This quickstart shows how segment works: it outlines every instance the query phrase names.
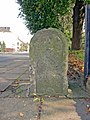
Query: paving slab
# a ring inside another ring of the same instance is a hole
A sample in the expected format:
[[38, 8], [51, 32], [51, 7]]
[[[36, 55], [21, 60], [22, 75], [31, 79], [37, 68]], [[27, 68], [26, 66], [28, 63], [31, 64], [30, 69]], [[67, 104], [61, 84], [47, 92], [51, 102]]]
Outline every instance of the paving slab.
[[43, 109], [42, 116], [40, 120], [90, 120], [90, 113], [87, 113], [87, 110], [86, 105], [89, 103], [86, 103], [86, 101], [82, 99], [83, 100], [64, 99], [59, 99], [51, 98], [53, 99], [49, 99], [45, 101], [43, 105]]
[[0, 74], [4, 73], [7, 69], [5, 68], [0, 68]]
[[5, 72], [8, 73], [15, 74], [13, 73], [18, 74], [18, 73], [21, 74], [23, 73], [26, 72], [27, 68], [20, 68], [22, 69], [18, 68], [11, 69], [13, 68], [9, 69], [9, 70]]
[[16, 80], [14, 79], [10, 80], [6, 80], [6, 79], [0, 77], [0, 92], [2, 92], [10, 85]]
[[[90, 113], [87, 112], [86, 104], [90, 104], [90, 103], [89, 103], [83, 99], [79, 100], [68, 99], [54, 98], [46, 98], [42, 106], [42, 109], [41, 113], [40, 120], [90, 120]], [[39, 104], [38, 102], [34, 102], [32, 98], [0, 98], [0, 120], [39, 120], [37, 119], [38, 113], [38, 108]]]
[[3, 99], [5, 98], [0, 98], [0, 120], [35, 120], [35, 119], [37, 112], [37, 108], [36, 103], [33, 102], [33, 99], [19, 98], [7, 98]]
[[14, 74], [10, 73], [5, 73], [1, 75], [0, 76], [1, 77], [5, 79], [9, 79], [7, 80], [12, 79], [16, 79], [21, 75], [18, 73], [15, 74], [14, 72]]
[[[27, 78], [28, 79], [29, 79], [29, 75], [24, 73], [25, 69], [21, 70], [22, 71], [18, 70], [19, 71], [15, 70], [14, 73], [12, 69], [12, 71], [8, 71], [4, 73], [0, 74], [0, 91], [2, 91], [6, 90], [6, 88], [10, 86], [13, 82], [19, 78], [22, 79], [23, 77], [23, 80]], [[24, 76], [21, 78], [19, 77]]]

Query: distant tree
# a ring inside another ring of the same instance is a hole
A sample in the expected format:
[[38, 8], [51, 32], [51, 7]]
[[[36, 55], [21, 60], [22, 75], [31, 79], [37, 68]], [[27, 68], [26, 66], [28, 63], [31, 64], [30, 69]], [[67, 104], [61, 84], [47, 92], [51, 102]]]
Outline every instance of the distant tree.
[[28, 49], [28, 43], [21, 43], [20, 46], [20, 51], [27, 51]]
[[4, 41], [3, 42], [1, 45], [1, 52], [5, 52], [6, 46], [6, 45]]
[[82, 28], [84, 20], [85, 14], [85, 5], [86, 3], [90, 3], [90, 0], [17, 0], [21, 7], [20, 8], [20, 16], [24, 18], [25, 21], [26, 19], [26, 23], [27, 29], [28, 27], [32, 34], [36, 32], [41, 29], [45, 28], [54, 27], [52, 28], [57, 28], [63, 30], [63, 28], [65, 33], [66, 33], [65, 31], [66, 29], [62, 27], [62, 24], [60, 20], [62, 17], [63, 16], [72, 15], [72, 10], [73, 12], [73, 23], [72, 45], [72, 49], [77, 50], [81, 49], [80, 48], [81, 38]]
[[0, 53], [1, 51], [1, 40], [0, 42]]

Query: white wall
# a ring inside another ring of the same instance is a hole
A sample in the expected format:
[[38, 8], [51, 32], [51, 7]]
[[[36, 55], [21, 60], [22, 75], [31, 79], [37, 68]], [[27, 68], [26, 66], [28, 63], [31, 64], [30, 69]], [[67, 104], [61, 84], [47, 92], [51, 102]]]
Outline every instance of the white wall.
[[15, 50], [16, 52], [17, 50], [17, 42], [19, 42], [19, 45], [21, 43], [15, 35], [11, 32], [0, 32], [0, 41], [4, 41], [6, 45], [6, 48], [14, 48]]

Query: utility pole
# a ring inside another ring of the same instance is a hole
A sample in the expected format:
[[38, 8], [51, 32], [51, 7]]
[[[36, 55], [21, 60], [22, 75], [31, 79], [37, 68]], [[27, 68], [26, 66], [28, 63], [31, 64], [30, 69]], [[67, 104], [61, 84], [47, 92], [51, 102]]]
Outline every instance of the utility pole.
[[86, 5], [85, 8], [85, 53], [84, 66], [84, 78], [86, 79], [90, 74], [90, 5]]

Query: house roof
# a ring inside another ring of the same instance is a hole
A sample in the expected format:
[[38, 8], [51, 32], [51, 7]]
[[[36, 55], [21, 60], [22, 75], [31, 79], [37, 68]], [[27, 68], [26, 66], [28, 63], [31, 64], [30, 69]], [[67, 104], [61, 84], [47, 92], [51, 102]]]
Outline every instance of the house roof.
[[10, 29], [10, 27], [0, 27], [0, 32], [11, 32]]

